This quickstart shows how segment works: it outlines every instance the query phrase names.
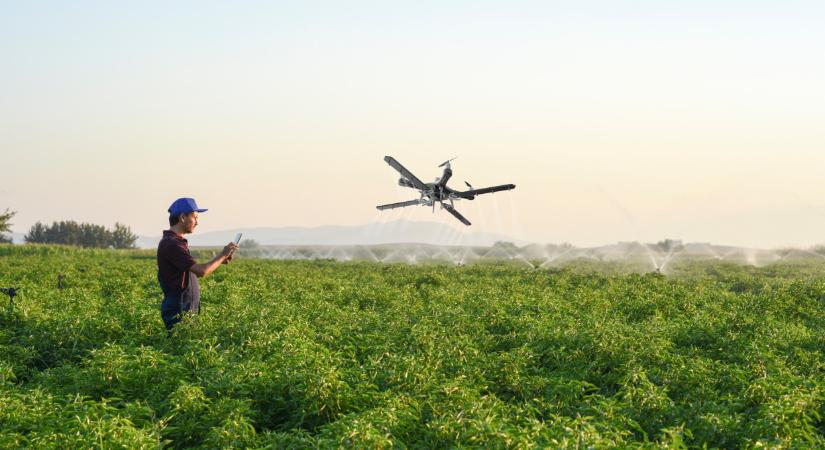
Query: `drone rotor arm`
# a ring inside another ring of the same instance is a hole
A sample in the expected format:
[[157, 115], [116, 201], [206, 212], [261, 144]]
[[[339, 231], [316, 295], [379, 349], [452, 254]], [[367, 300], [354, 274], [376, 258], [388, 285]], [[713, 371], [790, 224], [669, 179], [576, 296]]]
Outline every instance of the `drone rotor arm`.
[[474, 189], [458, 193], [459, 196], [465, 198], [470, 199], [477, 195], [480, 195], [490, 193], [515, 189], [516, 186], [513, 184], [508, 184], [506, 185], [502, 185], [484, 188], [478, 189]]
[[471, 223], [472, 222], [470, 222], [454, 208], [450, 205], [443, 205], [444, 209], [445, 209], [451, 214], [465, 225], [470, 227]]
[[420, 200], [411, 200], [407, 201], [389, 204], [381, 205], [375, 207], [379, 210], [383, 210], [392, 209], [410, 206], [418, 205], [422, 204]]
[[391, 156], [385, 156], [384, 158], [385, 162], [398, 172], [413, 185], [414, 188], [421, 190], [428, 190], [429, 188], [419, 179], [411, 172], [407, 169]]

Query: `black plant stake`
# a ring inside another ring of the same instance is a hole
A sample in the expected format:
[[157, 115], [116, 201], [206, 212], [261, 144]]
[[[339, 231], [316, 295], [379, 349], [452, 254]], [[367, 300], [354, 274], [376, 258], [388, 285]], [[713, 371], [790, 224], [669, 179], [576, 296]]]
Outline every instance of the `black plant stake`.
[[57, 287], [60, 291], [61, 290], [64, 288], [63, 283], [64, 275], [62, 274], [58, 274], [58, 283]]
[[19, 288], [0, 288], [0, 292], [1, 292], [8, 295], [10, 300], [9, 308], [13, 309], [14, 305], [14, 297], [18, 294]]

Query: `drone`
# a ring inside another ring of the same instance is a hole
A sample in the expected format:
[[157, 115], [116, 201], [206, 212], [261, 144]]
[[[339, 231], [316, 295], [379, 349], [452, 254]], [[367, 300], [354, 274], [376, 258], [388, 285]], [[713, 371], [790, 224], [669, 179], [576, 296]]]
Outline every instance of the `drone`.
[[478, 195], [502, 191], [512, 190], [517, 186], [509, 184], [477, 189], [465, 181], [469, 191], [458, 191], [450, 188], [446, 185], [452, 174], [451, 163], [455, 158], [446, 161], [437, 167], [444, 168], [442, 176], [438, 178], [432, 183], [424, 183], [391, 156], [385, 156], [383, 160], [402, 175], [397, 184], [403, 187], [415, 189], [420, 192], [420, 199], [376, 206], [378, 210], [384, 210], [419, 205], [432, 207], [435, 212], [435, 204], [439, 203], [442, 209], [446, 210], [465, 225], [470, 226], [471, 222], [458, 212], [454, 206], [454, 201], [463, 199], [472, 200]]

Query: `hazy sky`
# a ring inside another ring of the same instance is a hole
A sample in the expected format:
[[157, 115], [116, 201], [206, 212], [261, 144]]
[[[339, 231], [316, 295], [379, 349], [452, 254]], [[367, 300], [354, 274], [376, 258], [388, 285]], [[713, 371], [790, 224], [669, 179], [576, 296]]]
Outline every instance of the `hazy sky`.
[[685, 2], [640, 1], [542, 2], [427, 1], [413, 2], [0, 2], [0, 209], [15, 209], [14, 231], [25, 232], [35, 222], [68, 219], [111, 225], [120, 220], [141, 235], [158, 235], [166, 225], [166, 208], [178, 196], [192, 196], [211, 210], [202, 216], [199, 232], [250, 226], [354, 225], [389, 218], [453, 221], [446, 213], [419, 208], [378, 214], [374, 205], [414, 198], [381, 159], [391, 154], [427, 182], [439, 174], [436, 164], [457, 155], [452, 186], [516, 183], [516, 191], [456, 204], [478, 231], [500, 232], [525, 240], [593, 245], [625, 240], [653, 241], [666, 238], [766, 247], [825, 243], [825, 1], [704, 1]]

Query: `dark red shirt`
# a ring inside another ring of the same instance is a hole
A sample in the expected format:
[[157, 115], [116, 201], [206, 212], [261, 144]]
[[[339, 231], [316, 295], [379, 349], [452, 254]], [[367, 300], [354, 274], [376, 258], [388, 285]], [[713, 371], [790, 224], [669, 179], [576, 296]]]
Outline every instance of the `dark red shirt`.
[[170, 230], [164, 230], [162, 239], [159, 243], [157, 253], [158, 275], [161, 282], [166, 285], [165, 293], [179, 293], [183, 290], [184, 284], [185, 276], [196, 262], [189, 252], [188, 241], [182, 236]]

